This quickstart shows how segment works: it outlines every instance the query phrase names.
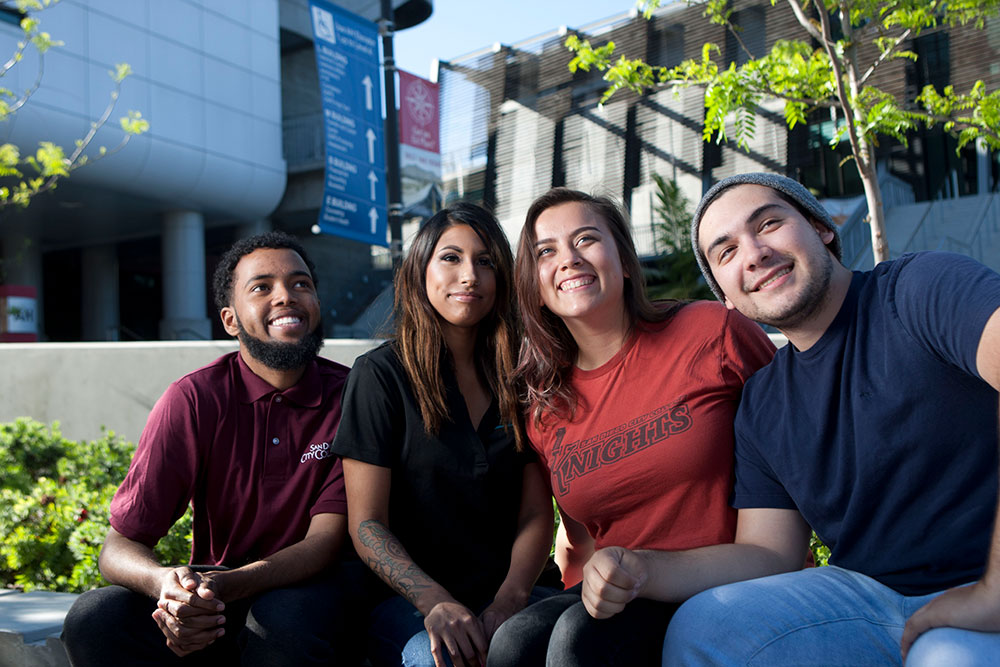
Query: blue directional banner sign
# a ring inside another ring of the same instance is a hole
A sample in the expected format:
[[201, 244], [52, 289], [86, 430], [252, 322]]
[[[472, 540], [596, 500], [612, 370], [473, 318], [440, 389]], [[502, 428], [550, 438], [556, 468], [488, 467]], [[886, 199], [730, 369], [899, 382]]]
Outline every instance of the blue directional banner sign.
[[384, 133], [378, 50], [378, 26], [324, 0], [309, 0], [324, 118], [326, 154], [324, 197], [318, 223], [321, 232], [344, 237], [365, 243], [387, 246], [387, 210]]

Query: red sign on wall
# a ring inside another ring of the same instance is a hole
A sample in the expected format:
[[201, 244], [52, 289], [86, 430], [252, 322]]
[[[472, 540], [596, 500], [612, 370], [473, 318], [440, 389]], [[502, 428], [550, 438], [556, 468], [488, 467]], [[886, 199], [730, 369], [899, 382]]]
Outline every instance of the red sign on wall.
[[37, 295], [34, 287], [28, 286], [0, 285], [0, 342], [37, 342], [37, 324], [38, 320], [37, 305]]

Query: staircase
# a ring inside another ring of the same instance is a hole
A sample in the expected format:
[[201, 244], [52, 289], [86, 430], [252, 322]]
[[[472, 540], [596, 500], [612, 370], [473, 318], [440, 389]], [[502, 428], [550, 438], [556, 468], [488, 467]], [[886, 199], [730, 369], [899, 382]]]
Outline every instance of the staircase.
[[[886, 182], [900, 180], [884, 174], [880, 180], [886, 205], [886, 233], [892, 259], [905, 253], [927, 250], [936, 250], [954, 252], [970, 256], [996, 271], [1000, 272], [1000, 194], [995, 193], [926, 202], [912, 203], [912, 192], [908, 200], [897, 191], [886, 197]], [[863, 201], [841, 228], [845, 265], [854, 270], [868, 270], [874, 265], [870, 242], [870, 229], [864, 219], [867, 215], [867, 204]]]

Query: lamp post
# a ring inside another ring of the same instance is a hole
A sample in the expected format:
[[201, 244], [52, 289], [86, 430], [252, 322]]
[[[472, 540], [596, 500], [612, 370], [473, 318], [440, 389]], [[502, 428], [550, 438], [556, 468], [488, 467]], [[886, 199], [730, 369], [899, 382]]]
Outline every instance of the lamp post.
[[380, 0], [380, 16], [379, 25], [383, 48], [384, 96], [386, 107], [385, 132], [387, 192], [388, 204], [388, 225], [390, 233], [390, 251], [394, 269], [398, 267], [402, 258], [402, 213], [398, 118], [396, 107], [395, 82], [397, 68], [395, 64], [393, 48], [394, 22], [394, 11], [390, 0]]

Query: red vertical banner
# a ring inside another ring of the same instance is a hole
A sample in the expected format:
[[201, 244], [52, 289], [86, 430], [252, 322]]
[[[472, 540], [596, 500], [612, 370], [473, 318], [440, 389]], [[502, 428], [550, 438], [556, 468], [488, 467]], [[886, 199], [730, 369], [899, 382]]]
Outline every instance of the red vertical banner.
[[404, 71], [399, 70], [400, 99], [400, 143], [431, 153], [440, 154], [439, 111], [439, 94], [438, 85]]
[[400, 160], [403, 190], [403, 208], [408, 208], [424, 200], [439, 185], [441, 169], [439, 117], [439, 89], [438, 85], [404, 71], [399, 70], [399, 102]]

